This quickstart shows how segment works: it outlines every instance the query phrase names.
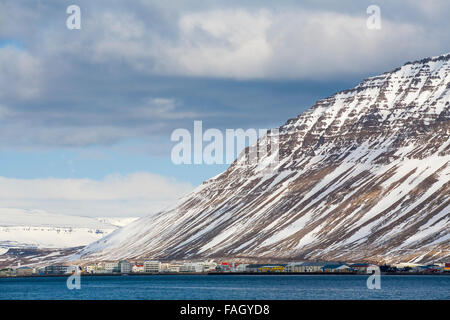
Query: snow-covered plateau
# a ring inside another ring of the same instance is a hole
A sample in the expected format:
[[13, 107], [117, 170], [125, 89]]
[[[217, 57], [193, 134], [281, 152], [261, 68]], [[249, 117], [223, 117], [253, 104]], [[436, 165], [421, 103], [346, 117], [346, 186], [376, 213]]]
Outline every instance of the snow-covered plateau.
[[85, 246], [107, 235], [117, 229], [136, 219], [137, 218], [96, 218], [77, 216], [61, 215], [47, 212], [40, 210], [28, 210], [8, 208], [0, 208], [0, 254], [4, 253], [10, 248], [64, 248]]

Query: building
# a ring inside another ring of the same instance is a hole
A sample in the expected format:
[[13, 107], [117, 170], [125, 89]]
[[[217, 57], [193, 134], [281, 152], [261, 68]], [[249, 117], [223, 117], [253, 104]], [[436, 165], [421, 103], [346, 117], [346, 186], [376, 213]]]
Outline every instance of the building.
[[46, 266], [44, 269], [44, 273], [48, 275], [59, 275], [67, 273], [68, 270], [68, 266], [62, 265], [49, 265], [51, 266]]
[[261, 271], [264, 272], [284, 272], [285, 270], [286, 265], [285, 264], [281, 264], [279, 265], [265, 265], [261, 267]]
[[414, 268], [413, 269], [414, 272], [427, 273], [440, 273], [442, 269], [440, 266], [436, 265], [427, 265], [423, 266], [418, 266]]
[[144, 262], [144, 272], [147, 273], [159, 273], [161, 269], [161, 262], [159, 261], [150, 261], [150, 260]]
[[354, 263], [356, 264], [351, 264], [350, 267], [351, 268], [359, 273], [367, 273], [367, 269], [371, 266], [371, 264], [365, 263]]
[[179, 272], [183, 272], [192, 273], [190, 272], [199, 273], [203, 273], [208, 272], [215, 271], [218, 266], [215, 262], [211, 261], [205, 261], [203, 262], [186, 262], [182, 264], [179, 268]]
[[380, 271], [383, 272], [389, 273], [393, 273], [397, 272], [397, 267], [385, 264], [380, 266], [378, 267], [380, 267]]
[[92, 274], [96, 272], [97, 266], [94, 264], [90, 265], [84, 266], [83, 271], [86, 273]]
[[232, 269], [230, 264], [226, 263], [227, 262], [222, 262], [222, 263], [216, 266], [215, 270], [219, 272], [231, 272]]
[[45, 267], [41, 267], [37, 269], [37, 274], [42, 275], [46, 274], [45, 273]]
[[[93, 265], [93, 273], [96, 274], [102, 274], [111, 273], [111, 271], [107, 271], [105, 267], [106, 263], [104, 262], [98, 262], [98, 263]], [[111, 268], [111, 266], [108, 267]]]
[[246, 269], [249, 272], [284, 272], [287, 265], [285, 264], [251, 264], [247, 266]]
[[135, 273], [143, 273], [145, 271], [144, 268], [144, 264], [134, 264], [132, 267], [132, 272]]
[[180, 272], [180, 269], [182, 265], [181, 263], [170, 263], [169, 267], [169, 271], [168, 272], [176, 273]]
[[221, 262], [221, 264], [219, 265], [217, 270], [221, 272], [234, 272], [236, 271], [236, 267], [240, 264], [236, 264], [235, 262], [227, 263], [229, 262]]
[[118, 269], [120, 273], [125, 274], [131, 273], [131, 269], [132, 269], [131, 263], [130, 263], [126, 260], [120, 260], [118, 264]]
[[112, 273], [119, 272], [119, 264], [118, 262], [114, 262], [108, 261], [110, 262], [105, 262], [105, 271], [108, 273]]
[[246, 272], [247, 270], [247, 266], [248, 268], [249, 264], [240, 264], [236, 266], [235, 269], [236, 272]]
[[443, 271], [446, 272], [450, 272], [450, 263], [445, 263], [445, 265]]
[[8, 277], [12, 275], [13, 273], [13, 269], [9, 268], [3, 268], [5, 269], [0, 269], [0, 277]]
[[248, 273], [249, 272], [254, 273], [261, 272], [260, 267], [264, 266], [264, 264], [249, 264], [246, 269]]
[[[218, 264], [213, 261], [202, 262], [203, 270], [203, 272], [208, 272], [215, 271], [217, 265]], [[234, 263], [233, 266], [232, 270], [234, 270]]]
[[204, 271], [202, 263], [194, 262], [187, 262], [183, 264], [182, 264], [179, 270], [179, 272], [194, 273], [200, 273]]
[[329, 264], [322, 267], [322, 271], [324, 272], [331, 273], [348, 273], [353, 272], [353, 269], [348, 266], [344, 264]]
[[22, 276], [31, 276], [33, 273], [33, 269], [29, 267], [20, 267], [15, 270], [16, 277], [17, 276], [21, 277]]
[[294, 272], [299, 272], [299, 267], [305, 262], [291, 262], [286, 265], [285, 272], [293, 273]]
[[326, 265], [332, 264], [334, 263], [324, 262], [305, 262], [301, 263], [294, 263], [290, 264], [288, 268], [289, 272], [308, 273], [322, 272], [322, 268]]
[[160, 272], [166, 273], [168, 272], [172, 272], [170, 271], [171, 269], [171, 264], [169, 263], [161, 263], [160, 266]]

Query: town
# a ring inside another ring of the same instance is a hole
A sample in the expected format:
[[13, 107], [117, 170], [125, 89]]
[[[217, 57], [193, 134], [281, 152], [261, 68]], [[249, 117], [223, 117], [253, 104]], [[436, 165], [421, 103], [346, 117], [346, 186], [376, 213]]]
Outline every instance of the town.
[[[83, 275], [117, 275], [174, 274], [237, 274], [241, 273], [252, 274], [346, 274], [363, 274], [372, 273], [370, 267], [379, 267], [380, 272], [386, 274], [450, 274], [450, 263], [440, 263], [425, 265], [403, 263], [390, 265], [382, 265], [378, 266], [367, 263], [319, 262], [320, 261], [310, 262], [268, 263], [255, 264], [255, 263], [222, 262], [208, 261], [181, 261], [163, 262], [154, 260], [134, 261], [123, 260], [119, 261], [104, 261], [78, 266], [78, 271]], [[77, 271], [74, 265], [55, 264], [43, 267], [20, 266], [20, 263], [17, 267], [0, 269], [0, 277], [54, 276], [69, 275]]]

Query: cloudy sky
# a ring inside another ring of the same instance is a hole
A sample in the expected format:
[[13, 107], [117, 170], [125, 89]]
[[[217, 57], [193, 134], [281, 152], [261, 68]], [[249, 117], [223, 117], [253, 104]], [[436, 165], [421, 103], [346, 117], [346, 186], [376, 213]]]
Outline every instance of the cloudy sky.
[[[98, 216], [143, 215], [159, 210], [210, 177], [225, 169], [227, 165], [174, 165], [170, 159], [172, 131], [177, 128], [192, 130], [194, 120], [202, 120], [204, 128], [269, 128], [281, 125], [289, 118], [295, 117], [319, 99], [353, 86], [366, 77], [390, 70], [408, 61], [449, 52], [450, 36], [450, 3], [446, 1], [232, 1], [150, 1], [115, 1], [53, 0], [37, 1], [1, 0], [0, 5], [0, 207], [11, 207], [48, 210], [57, 213]], [[81, 30], [68, 30], [66, 8], [74, 3], [81, 8]], [[377, 4], [381, 10], [381, 30], [367, 29], [367, 6]]]

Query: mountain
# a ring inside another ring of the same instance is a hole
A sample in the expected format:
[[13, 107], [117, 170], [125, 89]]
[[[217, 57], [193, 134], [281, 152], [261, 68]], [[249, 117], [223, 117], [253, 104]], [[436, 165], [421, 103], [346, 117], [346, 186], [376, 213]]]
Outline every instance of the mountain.
[[319, 101], [308, 110], [279, 128], [279, 135], [272, 131], [258, 141], [263, 146], [272, 138], [279, 141], [279, 164], [274, 168], [267, 167], [273, 154], [259, 157], [257, 163], [249, 163], [247, 148], [224, 173], [206, 181], [190, 194], [169, 209], [154, 216], [145, 217], [93, 243], [80, 252], [79, 258], [86, 260], [152, 257], [160, 259], [229, 258], [370, 261], [377, 262], [408, 262], [442, 261], [450, 257], [450, 138], [450, 54], [408, 63], [392, 71], [366, 79], [352, 89], [343, 91]]
[[5, 208], [0, 208], [0, 255], [5, 252], [10, 248], [28, 248], [32, 247], [41, 248], [63, 248], [84, 246], [107, 235], [121, 226], [131, 221], [134, 218], [119, 219], [121, 218], [95, 218], [76, 216], [61, 215], [50, 213], [40, 210], [28, 210]]

